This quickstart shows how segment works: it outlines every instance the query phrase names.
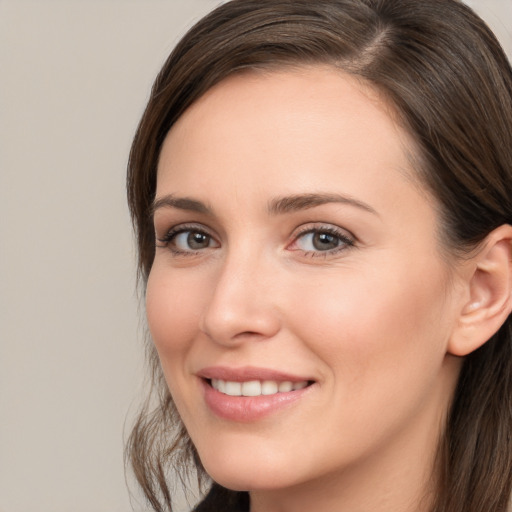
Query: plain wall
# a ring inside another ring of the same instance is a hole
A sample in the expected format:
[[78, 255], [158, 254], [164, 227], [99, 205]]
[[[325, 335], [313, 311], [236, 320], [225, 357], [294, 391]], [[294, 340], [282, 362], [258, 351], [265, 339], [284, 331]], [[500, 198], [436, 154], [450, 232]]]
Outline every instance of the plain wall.
[[[139, 398], [143, 371], [143, 349], [135, 287], [134, 252], [124, 187], [126, 161], [131, 139], [145, 104], [153, 78], [180, 34], [198, 17], [220, 2], [205, 0], [0, 0], [0, 512], [127, 512], [131, 509], [123, 475], [122, 444], [124, 423]], [[485, 16], [512, 55], [512, 0], [473, 0], [469, 3]], [[134, 510], [144, 510], [135, 500]]]

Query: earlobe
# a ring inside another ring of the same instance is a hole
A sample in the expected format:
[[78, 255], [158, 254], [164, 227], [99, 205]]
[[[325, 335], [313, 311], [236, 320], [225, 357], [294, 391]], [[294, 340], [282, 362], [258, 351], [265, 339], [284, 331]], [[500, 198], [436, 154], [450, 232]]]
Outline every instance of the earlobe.
[[467, 281], [468, 295], [469, 299], [463, 304], [458, 321], [448, 345], [448, 352], [457, 356], [465, 356], [477, 349], [487, 341], [498, 331], [512, 311], [512, 225], [502, 225], [488, 235], [478, 252], [467, 263], [472, 266]]

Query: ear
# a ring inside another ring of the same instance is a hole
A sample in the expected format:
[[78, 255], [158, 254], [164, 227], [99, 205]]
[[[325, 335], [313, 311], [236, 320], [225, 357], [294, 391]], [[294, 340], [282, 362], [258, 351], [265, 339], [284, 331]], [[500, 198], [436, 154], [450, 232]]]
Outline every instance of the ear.
[[449, 341], [448, 352], [457, 356], [466, 356], [481, 346], [493, 336], [503, 324], [512, 311], [512, 225], [502, 225], [487, 236], [477, 253], [466, 262], [469, 270], [465, 280], [467, 291], [465, 301], [459, 315], [458, 322]]

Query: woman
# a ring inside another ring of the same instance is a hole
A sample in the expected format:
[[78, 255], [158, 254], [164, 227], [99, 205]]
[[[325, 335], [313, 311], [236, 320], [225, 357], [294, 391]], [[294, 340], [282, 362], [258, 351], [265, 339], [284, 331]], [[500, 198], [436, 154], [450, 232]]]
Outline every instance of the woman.
[[183, 476], [192, 461], [202, 478], [208, 475], [215, 483], [197, 510], [303, 511], [497, 512], [507, 510], [512, 482], [511, 432], [512, 188], [512, 70], [493, 34], [469, 8], [454, 0], [236, 0], [222, 5], [198, 23], [176, 47], [158, 76], [131, 150], [128, 178], [129, 202], [138, 239], [140, 269], [152, 342], [148, 348], [159, 405], [143, 409], [129, 441], [128, 453], [137, 478], [155, 511], [172, 509], [167, 470], [174, 465]]

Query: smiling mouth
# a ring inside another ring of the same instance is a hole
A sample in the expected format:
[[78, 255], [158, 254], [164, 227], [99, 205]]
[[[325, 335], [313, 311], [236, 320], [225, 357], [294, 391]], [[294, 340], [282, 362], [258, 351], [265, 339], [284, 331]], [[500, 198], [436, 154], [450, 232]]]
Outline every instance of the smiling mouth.
[[282, 393], [286, 393], [303, 389], [313, 384], [313, 381], [304, 380], [295, 382], [290, 381], [258, 380], [252, 380], [239, 382], [212, 378], [205, 381], [214, 389], [225, 395], [236, 397], [246, 397], [267, 396]]

